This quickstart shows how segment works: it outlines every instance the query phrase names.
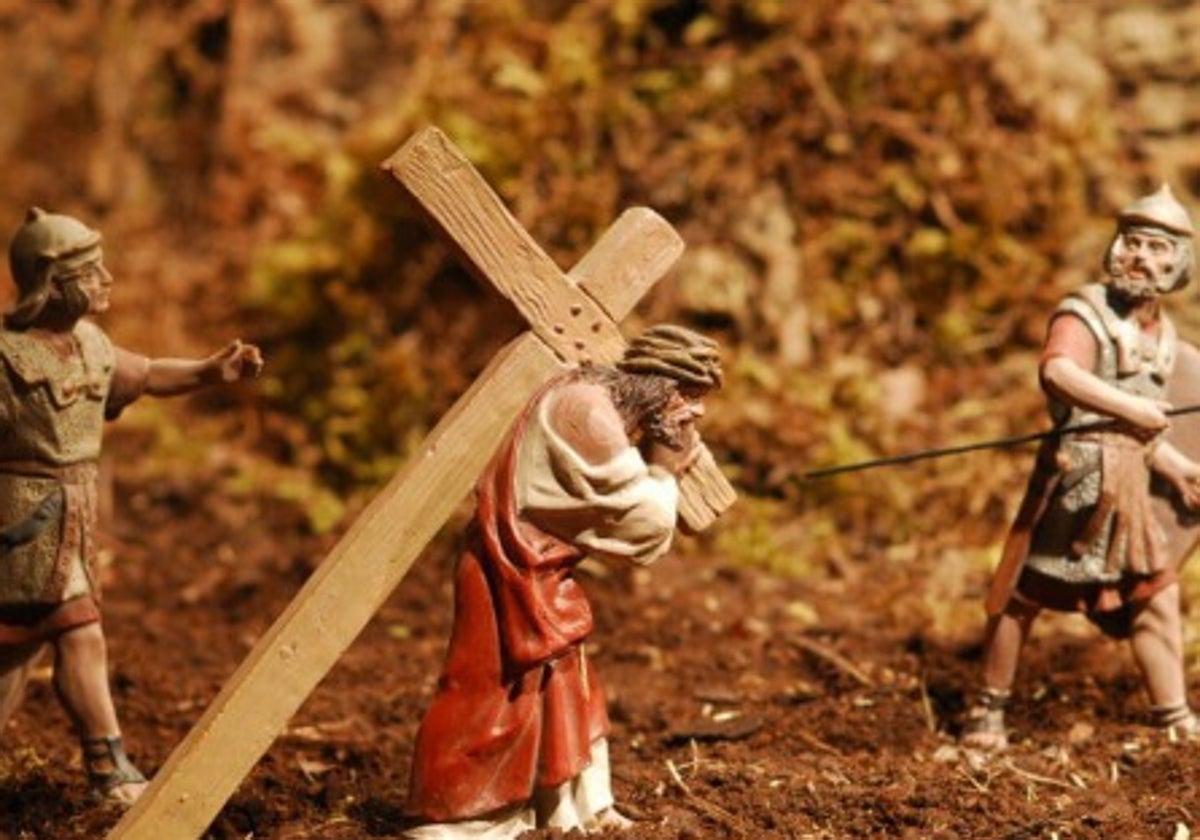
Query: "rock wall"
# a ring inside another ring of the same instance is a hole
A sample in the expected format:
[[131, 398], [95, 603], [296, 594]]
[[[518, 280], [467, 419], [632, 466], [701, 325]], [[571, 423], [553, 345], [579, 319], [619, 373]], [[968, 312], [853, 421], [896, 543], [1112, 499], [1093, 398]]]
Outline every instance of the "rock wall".
[[1200, 42], [1200, 5], [1186, 0], [1153, 0], [1136, 4], [1125, 2], [1097, 3], [1098, 19], [1094, 49], [1112, 74], [1123, 129], [1134, 134], [1147, 155], [1148, 174], [1156, 174], [1187, 193], [1193, 202], [1200, 201]]

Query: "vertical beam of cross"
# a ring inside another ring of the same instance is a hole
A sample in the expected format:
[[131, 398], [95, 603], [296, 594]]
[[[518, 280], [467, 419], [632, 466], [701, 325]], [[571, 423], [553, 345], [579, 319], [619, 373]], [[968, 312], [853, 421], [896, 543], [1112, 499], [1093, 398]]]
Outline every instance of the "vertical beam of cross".
[[[466, 160], [436, 128], [417, 134], [385, 164], [477, 273], [497, 285], [531, 321], [531, 329], [508, 344], [433, 430], [417, 452], [362, 513], [253, 650], [165, 764], [143, 796], [110, 833], [109, 840], [180, 840], [199, 837], [304, 701], [378, 609], [470, 489], [523, 406], [549, 377], [584, 358], [605, 362], [617, 357], [623, 344], [615, 324], [670, 267], [682, 251], [682, 243], [671, 227], [651, 210], [637, 209], [625, 212], [568, 277], [562, 276]], [[702, 527], [733, 500], [733, 494], [708, 455], [701, 470], [717, 473], [696, 480], [702, 490], [689, 492], [696, 527]]]

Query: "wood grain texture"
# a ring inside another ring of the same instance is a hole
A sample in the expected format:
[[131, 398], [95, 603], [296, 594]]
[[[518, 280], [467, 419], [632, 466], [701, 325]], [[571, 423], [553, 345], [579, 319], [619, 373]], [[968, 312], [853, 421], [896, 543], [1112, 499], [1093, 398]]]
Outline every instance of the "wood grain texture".
[[[156, 776], [146, 793], [109, 834], [110, 840], [184, 840], [199, 837], [299, 707], [359, 633], [472, 486], [516, 416], [541, 383], [565, 365], [541, 338], [528, 332], [506, 347], [431, 433], [418, 452], [369, 505], [250, 654]], [[602, 273], [606, 262], [623, 254], [622, 283], [598, 283], [597, 291], [605, 313], [626, 313], [674, 260], [681, 247], [666, 222], [648, 210], [624, 214], [580, 264]], [[560, 275], [555, 282], [570, 283]]]
[[609, 363], [619, 359], [625, 344], [616, 323], [591, 296], [581, 293], [532, 239], [474, 167], [440, 130], [430, 127], [418, 133], [384, 164], [419, 206], [463, 261], [484, 282], [492, 284], [519, 309], [533, 331], [567, 361]]
[[199, 837], [299, 707], [359, 633], [467, 493], [525, 403], [563, 365], [539, 339], [527, 333], [508, 346], [433, 431], [416, 454], [373, 500], [250, 654], [157, 775], [152, 785], [109, 835], [112, 840], [182, 840]]
[[[620, 358], [626, 344], [616, 324], [678, 259], [684, 247], [681, 238], [661, 216], [646, 208], [627, 210], [566, 277], [528, 234], [469, 161], [438, 128], [430, 126], [416, 134], [382, 165], [399, 181], [451, 247], [483, 282], [490, 282], [509, 298], [529, 322], [531, 329], [568, 362], [613, 362]], [[680, 516], [691, 531], [706, 530], [736, 499], [736, 494], [707, 449], [681, 480]]]
[[733, 505], [737, 497], [735, 490], [721, 472], [708, 447], [702, 444], [700, 455], [687, 471], [680, 477], [679, 516], [691, 532], [700, 532], [710, 527], [723, 512]]
[[572, 269], [569, 276], [617, 323], [622, 322], [634, 306], [674, 264], [684, 252], [684, 243], [672, 226], [658, 214], [647, 208], [637, 207], [626, 210], [603, 237]]

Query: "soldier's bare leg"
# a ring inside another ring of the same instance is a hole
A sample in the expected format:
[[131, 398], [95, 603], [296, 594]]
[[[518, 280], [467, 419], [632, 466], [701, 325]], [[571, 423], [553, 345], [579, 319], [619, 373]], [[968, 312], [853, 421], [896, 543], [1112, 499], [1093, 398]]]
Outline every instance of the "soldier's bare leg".
[[978, 749], [997, 750], [1007, 746], [1007, 731], [1004, 721], [1004, 711], [1011, 693], [1021, 653], [1040, 608], [1013, 598], [1004, 613], [989, 618], [985, 636], [984, 689], [969, 712], [962, 739], [964, 745]]
[[37, 660], [41, 647], [41, 643], [32, 643], [27, 645], [13, 646], [0, 651], [0, 738], [7, 722], [19, 706], [30, 674]]
[[1020, 656], [1033, 624], [1040, 611], [1038, 607], [1014, 599], [1002, 614], [989, 619], [985, 637], [984, 683], [989, 688], [999, 691], [1010, 691], [1015, 679]]
[[61, 702], [81, 738], [95, 738], [119, 735], [119, 727], [109, 687], [106, 644], [99, 622], [95, 622], [66, 631], [54, 641], [56, 657], [54, 672], [54, 686]]
[[130, 763], [125, 755], [109, 684], [106, 643], [100, 623], [95, 622], [66, 631], [54, 641], [56, 657], [54, 673], [54, 687], [63, 706], [73, 723], [83, 745], [85, 766], [94, 787], [103, 797], [126, 803], [134, 801], [146, 787], [146, 782]]
[[1135, 660], [1143, 676], [1152, 707], [1159, 724], [1165, 727], [1179, 726], [1185, 732], [1196, 728], [1187, 700], [1186, 683], [1183, 667], [1183, 643], [1179, 585], [1174, 584], [1155, 594], [1133, 617], [1131, 643]]

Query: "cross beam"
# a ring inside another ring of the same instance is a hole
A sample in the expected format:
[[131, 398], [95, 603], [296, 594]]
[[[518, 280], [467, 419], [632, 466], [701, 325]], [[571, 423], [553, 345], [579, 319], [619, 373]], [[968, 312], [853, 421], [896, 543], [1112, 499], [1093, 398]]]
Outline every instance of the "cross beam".
[[[645, 270], [632, 246], [643, 231], [613, 231], [612, 253], [593, 249], [566, 277], [511, 214], [461, 152], [438, 129], [430, 128], [414, 136], [383, 165], [397, 178], [464, 263], [482, 281], [494, 285], [528, 321], [531, 330], [565, 362], [615, 362], [626, 347], [617, 325], [662, 275]], [[693, 531], [703, 531], [737, 498], [705, 446], [695, 464], [681, 479], [680, 516]], [[645, 215], [663, 226], [662, 241], [673, 240], [671, 263], [682, 253], [682, 242], [666, 222], [648, 209], [628, 211]]]
[[[361, 514], [253, 650], [163, 766], [144, 795], [109, 834], [109, 840], [182, 840], [199, 837], [304, 701], [378, 609], [467, 493], [525, 404], [549, 377], [581, 360], [612, 361], [624, 346], [616, 324], [672, 265], [684, 248], [675, 230], [650, 209], [627, 210], [569, 274], [563, 275], [515, 220], [467, 160], [436, 128], [419, 132], [384, 164], [478, 275], [498, 286], [531, 323], [530, 329], [508, 344], [442, 419], [416, 453]], [[681, 515], [692, 528], [703, 528], [731, 503], [735, 496], [707, 452], [681, 481]]]

